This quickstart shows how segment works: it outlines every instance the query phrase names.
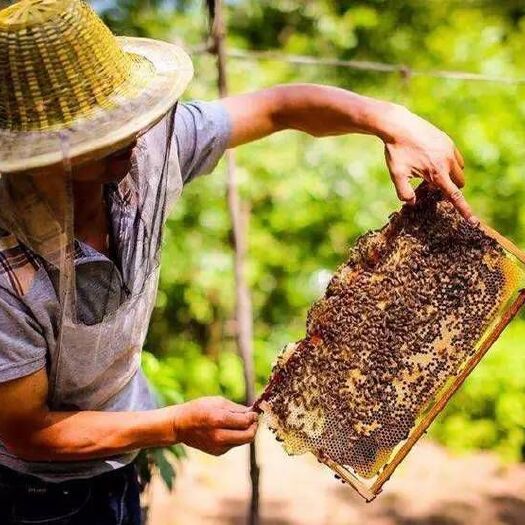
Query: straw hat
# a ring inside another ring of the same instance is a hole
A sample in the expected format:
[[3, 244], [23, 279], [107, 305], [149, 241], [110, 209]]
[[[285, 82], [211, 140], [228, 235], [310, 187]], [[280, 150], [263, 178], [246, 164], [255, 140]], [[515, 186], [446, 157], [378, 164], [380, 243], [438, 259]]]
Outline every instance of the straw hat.
[[63, 162], [64, 154], [73, 162], [83, 162], [105, 156], [130, 143], [161, 119], [176, 102], [192, 78], [193, 70], [190, 58], [183, 50], [172, 44], [148, 39], [115, 37], [84, 0], [22, 0], [0, 11], [0, 173], [33, 170]]

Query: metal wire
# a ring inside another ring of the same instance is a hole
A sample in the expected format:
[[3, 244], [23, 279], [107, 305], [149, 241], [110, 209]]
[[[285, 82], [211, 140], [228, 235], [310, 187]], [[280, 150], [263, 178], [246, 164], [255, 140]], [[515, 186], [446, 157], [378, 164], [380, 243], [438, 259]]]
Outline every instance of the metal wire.
[[[462, 81], [474, 81], [498, 83], [513, 85], [525, 84], [525, 77], [511, 78], [465, 71], [445, 70], [426, 70], [414, 69], [405, 64], [394, 64], [374, 61], [352, 60], [344, 60], [303, 55], [288, 54], [271, 51], [256, 51], [236, 49], [229, 49], [226, 54], [230, 58], [240, 60], [262, 61], [263, 60], [284, 62], [290, 64], [345, 68], [382, 73], [395, 73], [406, 79], [413, 77], [428, 77], [448, 79]], [[193, 49], [193, 54], [200, 54], [211, 51], [209, 46], [201, 46]]]

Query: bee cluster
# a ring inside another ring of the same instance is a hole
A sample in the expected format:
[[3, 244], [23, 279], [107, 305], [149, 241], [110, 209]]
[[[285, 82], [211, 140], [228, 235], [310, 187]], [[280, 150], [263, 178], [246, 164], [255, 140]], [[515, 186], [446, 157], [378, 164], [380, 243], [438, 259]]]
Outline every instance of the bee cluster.
[[384, 229], [366, 234], [358, 240], [347, 262], [341, 266], [329, 284], [325, 294], [309, 311], [306, 338], [287, 347], [278, 359], [267, 387], [260, 400], [260, 406], [268, 418], [270, 426], [290, 454], [312, 451], [318, 458], [326, 457], [366, 478], [374, 477], [388, 460], [394, 448], [408, 437], [418, 419], [448, 381], [475, 352], [476, 345], [503, 304], [509, 299], [517, 284], [520, 270], [495, 241], [462, 219], [450, 204], [442, 199], [439, 193], [426, 188], [419, 191], [418, 204], [413, 207], [406, 206], [392, 216]]

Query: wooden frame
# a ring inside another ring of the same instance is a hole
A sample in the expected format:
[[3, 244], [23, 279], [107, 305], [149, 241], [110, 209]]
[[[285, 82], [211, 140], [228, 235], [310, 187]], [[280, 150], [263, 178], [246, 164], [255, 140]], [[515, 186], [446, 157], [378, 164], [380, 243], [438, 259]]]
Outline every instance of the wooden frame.
[[[499, 337], [506, 327], [518, 313], [525, 303], [525, 289], [521, 289], [514, 300], [504, 311], [500, 320], [485, 337], [476, 353], [466, 364], [450, 385], [444, 388], [439, 398], [410, 434], [406, 441], [402, 444], [393, 457], [384, 467], [371, 486], [366, 485], [361, 479], [346, 468], [327, 458], [319, 458], [321, 462], [325, 464], [346, 482], [352, 486], [367, 502], [373, 501], [382, 490], [383, 485], [388, 481], [392, 474], [443, 409]], [[480, 228], [489, 236], [496, 240], [503, 249], [515, 257], [521, 263], [525, 265], [525, 253], [509, 240], [485, 223], [481, 223]]]
[[[438, 394], [435, 400], [421, 419], [414, 427], [405, 441], [397, 446], [390, 459], [382, 468], [374, 481], [367, 483], [346, 467], [337, 463], [329, 458], [315, 455], [317, 459], [328, 467], [353, 488], [369, 503], [381, 493], [383, 485], [387, 482], [396, 469], [439, 414], [499, 337], [505, 328], [518, 313], [525, 303], [525, 288], [518, 289], [514, 293], [513, 298], [503, 306], [499, 314], [501, 318], [496, 318], [486, 331], [476, 352], [464, 365], [456, 377], [450, 377], [448, 382]], [[480, 223], [480, 227], [485, 234], [492, 238], [508, 253], [515, 257], [519, 262], [525, 266], [525, 253], [514, 244], [485, 223]], [[264, 402], [260, 398], [255, 405], [264, 412]]]

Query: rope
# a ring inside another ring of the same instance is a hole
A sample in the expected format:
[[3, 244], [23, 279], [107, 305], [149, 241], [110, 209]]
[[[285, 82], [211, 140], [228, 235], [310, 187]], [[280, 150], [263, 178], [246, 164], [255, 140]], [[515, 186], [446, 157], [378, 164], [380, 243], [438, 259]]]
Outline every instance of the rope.
[[[414, 77], [428, 77], [467, 81], [475, 81], [499, 83], [511, 85], [525, 84], [525, 77], [519, 78], [503, 77], [463, 71], [445, 70], [417, 70], [403, 64], [394, 64], [372, 61], [350, 60], [344, 60], [301, 55], [295, 55], [269, 51], [247, 51], [239, 49], [230, 49], [225, 53], [230, 58], [240, 60], [263, 61], [263, 60], [276, 61], [299, 65], [312, 65], [316, 66], [345, 68], [383, 73], [396, 73], [407, 79]], [[193, 54], [200, 54], [210, 51], [209, 47], [202, 46], [194, 49]]]

